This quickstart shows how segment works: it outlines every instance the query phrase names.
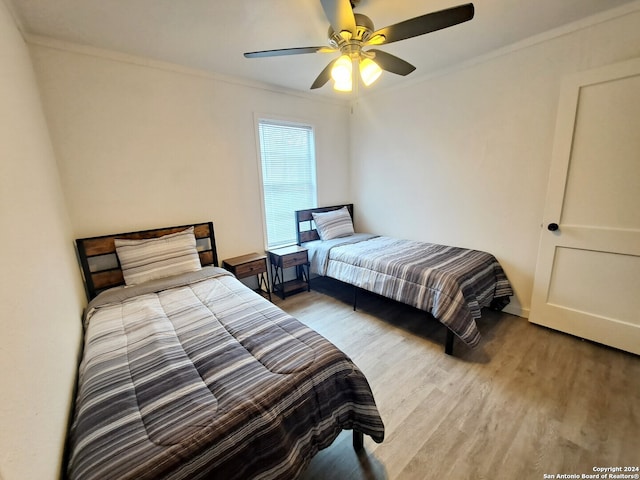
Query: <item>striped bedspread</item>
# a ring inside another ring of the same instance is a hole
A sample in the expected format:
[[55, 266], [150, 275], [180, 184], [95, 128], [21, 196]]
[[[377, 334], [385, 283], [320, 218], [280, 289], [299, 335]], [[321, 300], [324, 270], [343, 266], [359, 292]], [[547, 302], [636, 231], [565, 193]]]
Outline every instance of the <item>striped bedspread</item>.
[[468, 345], [474, 347], [479, 343], [480, 335], [475, 320], [481, 317], [481, 307], [505, 308], [514, 292], [501, 266], [494, 256], [485, 252], [435, 244], [358, 233], [353, 238], [337, 239], [331, 243], [318, 241], [303, 244], [310, 249], [312, 271], [321, 275], [328, 276], [429, 312]]
[[357, 429], [381, 443], [385, 430], [366, 379], [356, 366], [330, 342], [240, 283], [224, 270], [209, 266], [201, 271], [102, 293], [87, 307], [85, 349], [81, 363], [75, 415], [70, 434], [70, 458], [67, 471], [71, 479], [214, 479], [295, 478], [319, 450], [329, 446], [342, 429]]

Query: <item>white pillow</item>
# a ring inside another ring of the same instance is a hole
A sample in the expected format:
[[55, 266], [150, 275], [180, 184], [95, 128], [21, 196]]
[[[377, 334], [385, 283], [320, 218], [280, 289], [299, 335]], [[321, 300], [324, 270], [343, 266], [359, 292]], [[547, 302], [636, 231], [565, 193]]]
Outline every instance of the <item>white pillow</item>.
[[147, 281], [202, 269], [196, 246], [196, 240], [194, 234], [194, 228], [191, 227], [183, 231], [156, 238], [138, 240], [114, 239], [116, 250], [121, 266], [126, 285], [136, 285]]
[[328, 240], [353, 235], [354, 231], [352, 219], [346, 206], [336, 210], [319, 213], [312, 213], [312, 216], [316, 225], [317, 230], [321, 240]]

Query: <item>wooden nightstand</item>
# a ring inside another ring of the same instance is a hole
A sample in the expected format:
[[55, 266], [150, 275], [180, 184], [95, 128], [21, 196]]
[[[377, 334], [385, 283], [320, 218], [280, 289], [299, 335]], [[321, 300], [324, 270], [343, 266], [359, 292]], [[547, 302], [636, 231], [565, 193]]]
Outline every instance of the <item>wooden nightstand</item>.
[[[280, 296], [284, 301], [286, 294], [294, 293], [305, 290], [310, 291], [309, 267], [308, 254], [307, 249], [299, 246], [292, 246], [268, 251], [269, 258], [271, 269], [272, 291]], [[284, 282], [284, 269], [292, 267], [296, 267], [296, 279]]]
[[261, 255], [257, 253], [252, 253], [228, 259], [223, 261], [223, 268], [231, 272], [239, 279], [256, 276], [258, 281], [258, 288], [254, 291], [267, 296], [271, 302], [271, 292], [269, 285], [268, 278], [266, 277], [267, 267], [266, 255]]

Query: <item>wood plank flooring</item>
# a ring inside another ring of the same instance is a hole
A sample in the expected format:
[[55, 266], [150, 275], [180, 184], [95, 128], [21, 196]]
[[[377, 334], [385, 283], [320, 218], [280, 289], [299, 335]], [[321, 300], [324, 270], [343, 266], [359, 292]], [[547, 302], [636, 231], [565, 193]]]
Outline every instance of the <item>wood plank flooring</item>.
[[423, 312], [365, 293], [359, 296], [358, 311], [352, 311], [352, 288], [328, 279], [313, 279], [311, 292], [276, 300], [279, 306], [322, 334], [348, 354], [367, 376], [386, 428], [386, 439], [378, 445], [365, 435], [365, 454], [357, 455], [351, 447], [351, 432], [343, 432], [330, 447], [317, 455], [303, 476], [303, 480], [348, 479], [510, 479], [537, 480], [560, 474], [594, 474], [593, 467], [640, 466], [640, 357], [530, 324], [527, 320], [504, 313], [485, 311], [479, 325], [483, 338], [478, 348], [470, 349], [456, 339], [453, 356], [444, 355], [445, 329]]

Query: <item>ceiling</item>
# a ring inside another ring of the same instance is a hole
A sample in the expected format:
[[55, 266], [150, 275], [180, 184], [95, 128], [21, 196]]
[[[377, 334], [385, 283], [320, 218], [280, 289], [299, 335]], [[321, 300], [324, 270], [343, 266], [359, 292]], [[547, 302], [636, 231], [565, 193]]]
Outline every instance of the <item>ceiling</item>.
[[[7, 0], [25, 34], [47, 37], [177, 64], [214, 73], [306, 92], [320, 72], [336, 55], [319, 53], [279, 57], [245, 59], [242, 52], [272, 49], [326, 45], [328, 23], [319, 0]], [[361, 0], [355, 11], [369, 16], [374, 22], [376, 29], [424, 14], [472, 1], [475, 6], [475, 16], [473, 20], [446, 29], [378, 48], [400, 57], [418, 67], [409, 77], [415, 79], [566, 24], [636, 0]], [[401, 84], [406, 78], [386, 72], [371, 88], [385, 88]], [[336, 97], [345, 96], [332, 90], [330, 83], [312, 93]]]

